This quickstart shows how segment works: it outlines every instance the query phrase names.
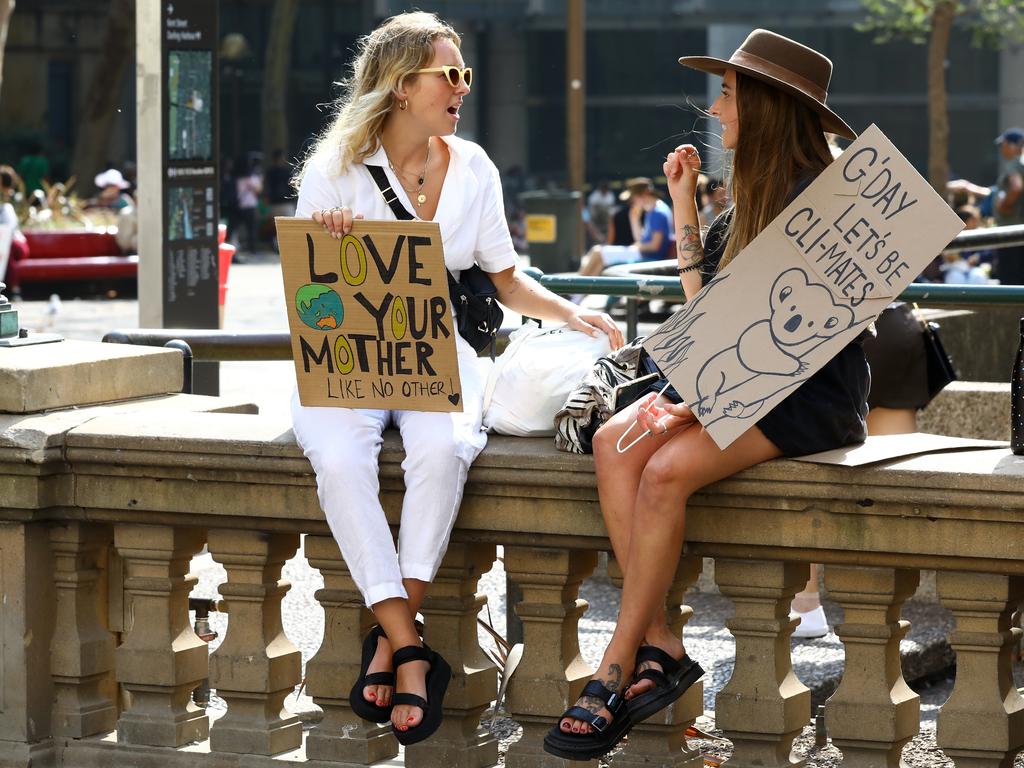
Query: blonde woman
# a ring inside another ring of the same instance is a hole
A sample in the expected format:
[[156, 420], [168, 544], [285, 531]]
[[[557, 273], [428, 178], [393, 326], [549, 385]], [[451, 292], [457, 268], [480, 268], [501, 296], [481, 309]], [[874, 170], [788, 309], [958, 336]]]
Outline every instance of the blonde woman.
[[[350, 693], [350, 705], [361, 716], [377, 723], [390, 720], [398, 740], [406, 745], [426, 739], [440, 725], [442, 701], [451, 672], [443, 659], [423, 644], [413, 620], [443, 557], [458, 510], [468, 469], [487, 441], [481, 426], [483, 379], [476, 353], [462, 337], [456, 339], [464, 407], [462, 414], [302, 407], [294, 397], [292, 408], [295, 435], [316, 472], [320, 502], [347, 565], [378, 623], [364, 641], [361, 676]], [[607, 333], [613, 346], [621, 345], [621, 334], [608, 315], [584, 311], [516, 271], [517, 259], [507, 227], [497, 169], [479, 146], [454, 136], [474, 76], [460, 53], [460, 38], [450, 26], [427, 12], [394, 15], [362, 40], [333, 123], [319, 139], [298, 174], [297, 216], [310, 216], [337, 238], [349, 231], [355, 218], [396, 219], [371, 173], [383, 173], [400, 204], [416, 218], [439, 223], [447, 268], [455, 275], [477, 263], [493, 279], [501, 302], [519, 313], [559, 322], [592, 335]], [[405, 450], [405, 492], [397, 553], [378, 495], [378, 460], [382, 431], [390, 425], [400, 430]]]
[[[652, 386], [653, 392], [609, 420], [595, 435], [594, 446], [600, 504], [613, 547], [624, 573], [621, 607], [615, 630], [593, 679], [585, 686], [582, 697], [553, 727], [543, 741], [546, 751], [567, 759], [590, 760], [609, 752], [631, 727], [674, 702], [704, 673], [666, 623], [664, 603], [681, 554], [688, 497], [705, 486], [750, 466], [783, 455], [798, 455], [864, 441], [869, 375], [860, 340], [849, 344], [725, 450], [720, 450], [673, 388], [655, 399], [665, 381]], [[833, 65], [825, 56], [792, 40], [765, 30], [755, 30], [729, 60], [684, 56], [679, 63], [723, 77], [722, 90], [709, 112], [720, 122], [723, 148], [732, 152], [731, 193], [734, 205], [717, 218], [702, 242], [695, 198], [700, 159], [693, 145], [682, 145], [668, 155], [663, 166], [674, 207], [678, 269], [684, 293], [690, 298], [764, 229], [799, 191], [833, 160], [823, 131], [854, 139], [855, 133], [824, 103]], [[615, 445], [637, 419], [652, 435], [621, 455]]]

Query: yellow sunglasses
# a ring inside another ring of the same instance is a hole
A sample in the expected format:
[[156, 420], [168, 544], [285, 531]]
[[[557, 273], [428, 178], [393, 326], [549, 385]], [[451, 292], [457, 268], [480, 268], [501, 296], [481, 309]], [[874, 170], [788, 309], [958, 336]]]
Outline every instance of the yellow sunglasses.
[[412, 74], [431, 73], [443, 73], [451, 88], [458, 88], [463, 81], [467, 87], [471, 87], [473, 76], [472, 67], [461, 68], [451, 65], [445, 65], [436, 67], [414, 70]]

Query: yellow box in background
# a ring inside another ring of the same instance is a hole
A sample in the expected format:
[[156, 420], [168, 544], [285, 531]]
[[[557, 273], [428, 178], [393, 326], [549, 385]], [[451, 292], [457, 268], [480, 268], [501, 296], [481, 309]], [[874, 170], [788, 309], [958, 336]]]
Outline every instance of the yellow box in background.
[[527, 241], [531, 243], [552, 243], [556, 242], [557, 234], [557, 221], [555, 215], [545, 214], [531, 214], [526, 216], [526, 233]]

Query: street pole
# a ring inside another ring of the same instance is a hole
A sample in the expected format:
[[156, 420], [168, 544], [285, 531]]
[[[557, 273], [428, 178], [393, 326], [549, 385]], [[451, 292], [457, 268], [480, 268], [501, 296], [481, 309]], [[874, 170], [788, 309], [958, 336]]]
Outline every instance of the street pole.
[[586, 147], [585, 116], [585, 0], [567, 0], [566, 51], [567, 91], [566, 150], [569, 189], [582, 192], [585, 181], [585, 151]]
[[[567, 106], [565, 143], [569, 190], [579, 192], [582, 198], [585, 181], [586, 144], [585, 103], [585, 12], [586, 0], [567, 0], [566, 39], [567, 58], [566, 63], [567, 81], [566, 102]], [[577, 211], [576, 221], [577, 229], [576, 243], [584, 243], [581, 212]]]

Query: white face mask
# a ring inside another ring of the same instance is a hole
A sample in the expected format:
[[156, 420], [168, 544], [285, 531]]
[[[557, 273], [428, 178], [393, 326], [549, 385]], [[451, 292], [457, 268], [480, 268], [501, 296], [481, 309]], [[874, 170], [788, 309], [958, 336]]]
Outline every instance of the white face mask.
[[[646, 430], [627, 445], [623, 446], [622, 443], [633, 430], [634, 426], [637, 426], [639, 422], [635, 419], [633, 423], [620, 437], [616, 444], [616, 449], [619, 454], [623, 454], [642, 440], [649, 435], [652, 435], [651, 430]], [[657, 394], [654, 400], [661, 396], [671, 386], [671, 382], [667, 382]], [[656, 423], [660, 426], [665, 426], [663, 420], [660, 420]], [[638, 414], [645, 409], [639, 409]]]

